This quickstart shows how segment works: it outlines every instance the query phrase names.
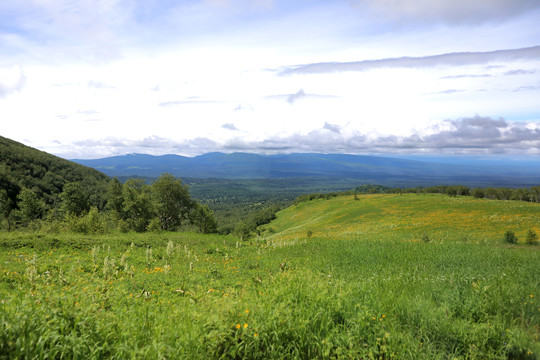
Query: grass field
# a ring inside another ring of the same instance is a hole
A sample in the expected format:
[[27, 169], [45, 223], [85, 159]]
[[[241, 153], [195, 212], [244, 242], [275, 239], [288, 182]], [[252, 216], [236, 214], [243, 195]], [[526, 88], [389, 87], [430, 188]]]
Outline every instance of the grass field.
[[[123, 234], [92, 236], [70, 234], [0, 233], [0, 358], [77, 358], [81, 359], [126, 358], [169, 359], [173, 358], [276, 359], [290, 358], [413, 359], [537, 359], [540, 351], [539, 247], [523, 244], [527, 229], [540, 230], [540, 204], [480, 200], [433, 195], [365, 195], [354, 201], [353, 196], [306, 202], [281, 211], [271, 226], [275, 232], [244, 243], [228, 236], [175, 233]], [[516, 246], [502, 243], [504, 231], [513, 230], [521, 241]], [[427, 234], [430, 242], [420, 240]]]

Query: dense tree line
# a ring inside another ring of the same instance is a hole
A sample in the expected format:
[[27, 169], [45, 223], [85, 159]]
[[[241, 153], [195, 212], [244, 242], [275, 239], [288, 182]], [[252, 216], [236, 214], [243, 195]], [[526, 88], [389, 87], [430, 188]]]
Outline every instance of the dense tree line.
[[98, 233], [113, 230], [143, 232], [149, 230], [177, 231], [183, 226], [194, 226], [199, 232], [208, 233], [217, 231], [217, 225], [212, 212], [207, 205], [202, 205], [191, 198], [187, 186], [169, 174], [164, 174], [151, 185], [146, 184], [143, 179], [130, 179], [123, 184], [116, 178], [111, 180], [103, 197], [103, 205], [100, 210], [92, 201], [92, 194], [87, 192], [80, 182], [71, 182], [64, 185], [57, 202], [52, 205], [47, 204], [37, 191], [27, 188], [22, 188], [13, 203], [4, 189], [0, 190], [0, 214], [8, 230], [14, 227], [41, 227], [56, 229], [66, 228], [70, 230], [85, 233]]
[[461, 185], [437, 185], [439, 186], [427, 187], [422, 188], [422, 187], [402, 189], [398, 188], [391, 189], [389, 192], [394, 193], [435, 193], [446, 194], [450, 196], [472, 196], [476, 198], [483, 198], [497, 200], [511, 200], [531, 202], [540, 202], [540, 186], [535, 186], [528, 188], [506, 188], [502, 187], [498, 188], [489, 187], [483, 188], [471, 188]]
[[23, 189], [31, 190], [44, 202], [47, 207], [54, 207], [61, 202], [60, 195], [67, 183], [76, 182], [85, 189], [89, 195], [87, 200], [91, 206], [102, 208], [104, 204], [104, 197], [109, 179], [106, 175], [94, 169], [83, 166], [41, 151], [0, 136], [0, 185], [1, 197], [7, 196], [9, 205], [5, 205], [6, 199], [2, 203], [11, 210], [16, 207], [20, 195]]
[[540, 202], [540, 186], [535, 186], [528, 188], [503, 188], [505, 187], [495, 188], [490, 187], [484, 188], [472, 188], [462, 185], [440, 185], [428, 187], [402, 188], [394, 188], [378, 185], [362, 185], [351, 190], [338, 192], [318, 193], [307, 194], [298, 196], [294, 202], [296, 204], [317, 199], [329, 199], [341, 195], [349, 195], [381, 193], [395, 194], [410, 193], [423, 194], [432, 193], [445, 194], [451, 196], [472, 196], [476, 198], [482, 198], [496, 200], [511, 200], [531, 202]]

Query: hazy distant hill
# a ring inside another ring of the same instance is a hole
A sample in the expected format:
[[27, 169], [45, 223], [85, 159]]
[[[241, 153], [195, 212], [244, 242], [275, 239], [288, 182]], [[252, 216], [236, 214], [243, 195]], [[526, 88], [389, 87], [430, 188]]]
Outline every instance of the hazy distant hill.
[[0, 136], [0, 189], [5, 189], [13, 202], [15, 202], [17, 195], [23, 187], [35, 190], [47, 203], [52, 204], [60, 193], [67, 182], [80, 182], [89, 193], [98, 196], [106, 192], [109, 177], [95, 169], [78, 164], [41, 151], [17, 142]]
[[111, 176], [132, 176], [155, 177], [167, 172], [179, 177], [237, 179], [253, 179], [302, 178], [306, 177], [354, 179], [362, 183], [377, 183], [394, 186], [424, 186], [445, 183], [459, 183], [472, 186], [531, 186], [540, 184], [540, 162], [536, 169], [528, 164], [512, 167], [478, 161], [461, 165], [436, 161], [421, 161], [383, 157], [336, 154], [295, 154], [263, 155], [244, 153], [209, 153], [200, 156], [188, 157], [173, 155], [156, 156], [136, 154], [89, 160], [72, 160], [81, 164], [92, 167]]

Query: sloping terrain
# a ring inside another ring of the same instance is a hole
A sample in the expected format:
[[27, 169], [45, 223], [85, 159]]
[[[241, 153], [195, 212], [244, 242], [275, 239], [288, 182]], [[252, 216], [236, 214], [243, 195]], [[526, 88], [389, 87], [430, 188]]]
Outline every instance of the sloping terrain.
[[519, 238], [524, 239], [528, 230], [532, 229], [540, 234], [540, 204], [514, 201], [503, 201], [480, 199], [469, 197], [450, 197], [446, 195], [432, 194], [417, 195], [413, 194], [378, 194], [376, 195], [360, 195], [356, 201], [353, 196], [343, 196], [326, 200], [322, 199], [303, 202], [278, 212], [276, 220], [270, 224], [276, 233], [272, 238], [286, 239], [305, 238], [309, 230], [313, 236], [334, 239], [361, 239], [380, 240], [395, 239], [409, 241], [419, 240], [425, 235], [434, 241], [500, 242], [506, 230], [514, 231]]
[[34, 190], [48, 203], [54, 202], [57, 195], [62, 192], [63, 185], [69, 182], [79, 182], [90, 194], [103, 194], [106, 190], [109, 179], [106, 175], [94, 169], [69, 161], [0, 136], [0, 189], [5, 189], [9, 198], [15, 203], [16, 197], [22, 188], [28, 188]]

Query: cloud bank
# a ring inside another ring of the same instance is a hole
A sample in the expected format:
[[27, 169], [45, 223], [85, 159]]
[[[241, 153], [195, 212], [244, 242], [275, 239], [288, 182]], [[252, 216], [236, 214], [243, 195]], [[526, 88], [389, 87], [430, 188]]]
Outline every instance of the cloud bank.
[[[250, 140], [243, 137], [235, 137], [222, 141], [218, 141], [201, 137], [188, 140], [174, 141], [166, 138], [154, 136], [138, 140], [124, 140], [116, 138], [108, 138], [100, 140], [88, 140], [75, 143], [70, 154], [63, 154], [70, 158], [77, 158], [89, 153], [88, 148], [92, 149], [91, 153], [107, 156], [114, 154], [137, 153], [148, 153], [156, 155], [168, 154], [197, 155], [215, 151], [236, 152], [278, 153], [307, 152], [364, 154], [368, 153], [391, 154], [421, 154], [425, 153], [456, 154], [503, 154], [508, 155], [517, 154], [540, 155], [540, 124], [534, 123], [510, 122], [502, 118], [477, 116], [472, 117], [446, 120], [435, 123], [427, 130], [407, 136], [370, 134], [357, 132], [348, 135], [337, 125], [325, 123], [323, 127], [306, 133], [296, 133], [284, 136], [270, 137], [258, 140]], [[233, 124], [223, 124], [224, 128], [235, 129]]]
[[356, 71], [365, 71], [383, 68], [427, 68], [441, 66], [460, 66], [484, 64], [499, 61], [536, 60], [540, 60], [540, 46], [534, 46], [525, 48], [506, 50], [499, 50], [487, 52], [459, 52], [419, 57], [408, 57], [390, 58], [352, 62], [329, 62], [315, 63], [288, 67], [278, 70], [279, 75], [308, 74]]

